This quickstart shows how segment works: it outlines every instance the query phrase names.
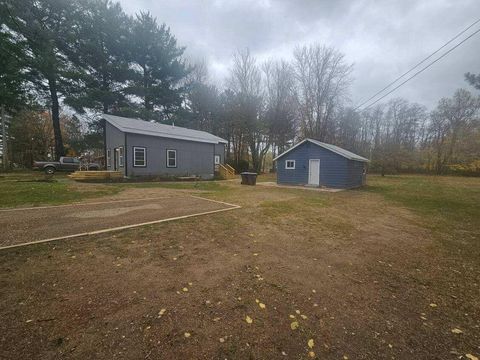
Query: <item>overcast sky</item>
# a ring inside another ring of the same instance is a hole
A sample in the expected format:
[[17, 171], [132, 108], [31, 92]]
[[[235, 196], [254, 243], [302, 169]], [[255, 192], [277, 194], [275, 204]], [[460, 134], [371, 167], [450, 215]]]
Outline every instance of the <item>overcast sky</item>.
[[[119, 0], [127, 13], [132, 14], [141, 10], [148, 10], [160, 21], [169, 25], [180, 44], [187, 47], [187, 56], [194, 59], [206, 59], [212, 80], [221, 85], [227, 75], [233, 53], [238, 49], [248, 48], [260, 61], [270, 58], [290, 58], [294, 47], [300, 44], [318, 43], [336, 47], [346, 55], [347, 61], [354, 64], [354, 81], [351, 92], [352, 103], [356, 104], [371, 95], [421, 60], [480, 17], [480, 0], [257, 0]], [[469, 87], [464, 81], [464, 72], [480, 73], [480, 33], [390, 96], [399, 96], [433, 107], [442, 96], [451, 96], [458, 87]], [[480, 27], [479, 23], [469, 34]]]

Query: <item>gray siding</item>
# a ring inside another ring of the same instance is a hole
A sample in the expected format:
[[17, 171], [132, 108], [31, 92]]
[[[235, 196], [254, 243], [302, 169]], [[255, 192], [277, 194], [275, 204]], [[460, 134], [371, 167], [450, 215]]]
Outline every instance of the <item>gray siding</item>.
[[[362, 185], [364, 163], [350, 160], [342, 156], [307, 141], [306, 142], [277, 160], [277, 182], [280, 184], [287, 184], [304, 185], [308, 184], [308, 175], [309, 159], [320, 159], [320, 186], [336, 188], [350, 188], [357, 187]], [[286, 160], [296, 160], [295, 169], [285, 169], [285, 164]]]
[[[195, 175], [200, 176], [204, 179], [211, 179], [214, 175], [214, 154], [221, 155], [222, 164], [224, 160], [224, 148], [223, 144], [219, 145], [181, 140], [129, 133], [127, 136], [127, 170], [128, 176], [188, 176]], [[145, 147], [147, 163], [146, 167], [134, 167], [133, 158], [133, 147]], [[167, 167], [167, 163], [166, 150], [176, 150], [177, 156], [177, 167], [173, 168]]]
[[215, 155], [220, 155], [220, 163], [223, 164], [225, 163], [225, 144], [221, 143], [215, 145]]
[[[105, 150], [110, 149], [111, 153], [111, 161], [110, 166], [106, 165], [107, 170], [114, 170], [114, 149], [120, 147], [124, 147], [125, 152], [125, 134], [107, 122], [105, 122]], [[124, 162], [124, 166], [119, 169], [121, 171], [125, 173], [125, 160]], [[105, 162], [106, 160], [106, 153], [105, 155]], [[125, 157], [126, 160], [126, 154]], [[128, 166], [128, 160], [127, 163]]]

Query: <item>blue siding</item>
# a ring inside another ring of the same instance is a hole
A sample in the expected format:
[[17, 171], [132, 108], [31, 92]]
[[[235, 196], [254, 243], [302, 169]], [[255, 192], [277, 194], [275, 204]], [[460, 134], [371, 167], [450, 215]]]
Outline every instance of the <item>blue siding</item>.
[[[363, 171], [365, 163], [348, 159], [331, 151], [307, 141], [277, 160], [277, 182], [280, 184], [285, 184], [304, 185], [308, 184], [308, 175], [309, 159], [320, 159], [320, 186], [324, 186], [334, 188], [351, 188], [363, 185]], [[288, 160], [296, 160], [295, 169], [285, 169], [285, 162]]]

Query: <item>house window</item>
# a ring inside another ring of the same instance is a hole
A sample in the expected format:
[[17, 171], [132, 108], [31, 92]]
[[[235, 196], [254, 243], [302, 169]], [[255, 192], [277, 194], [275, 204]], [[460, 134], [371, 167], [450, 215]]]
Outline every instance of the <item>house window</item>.
[[214, 158], [214, 164], [216, 165], [220, 164], [220, 155], [215, 155]]
[[133, 166], [136, 167], [146, 167], [146, 148], [144, 147], [133, 147], [133, 155], [134, 157], [133, 162]]
[[118, 165], [121, 167], [125, 166], [124, 165], [124, 149], [123, 147], [119, 147], [118, 150]]
[[111, 167], [111, 150], [109, 149], [107, 149], [106, 156], [106, 165], [107, 167]]
[[286, 160], [285, 165], [285, 169], [295, 169], [295, 160]]
[[177, 166], [177, 154], [176, 150], [167, 150], [167, 167], [172, 168], [178, 167]]

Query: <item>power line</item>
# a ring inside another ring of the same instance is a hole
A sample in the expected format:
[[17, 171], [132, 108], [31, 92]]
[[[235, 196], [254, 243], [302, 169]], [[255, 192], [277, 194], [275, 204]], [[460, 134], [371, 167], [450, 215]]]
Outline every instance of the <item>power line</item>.
[[467, 31], [480, 22], [480, 18], [474, 22], [455, 36], [432, 53], [414, 66], [406, 72], [396, 78], [396, 79], [380, 90], [368, 99], [357, 106], [354, 110], [358, 109], [367, 103], [385, 90], [387, 89], [397, 82], [406, 75], [408, 74], [421, 65], [436, 54], [455, 40]]
[[440, 56], [440, 57], [433, 61], [423, 68], [417, 72], [415, 73], [397, 86], [375, 101], [363, 109], [364, 110], [368, 109], [369, 108], [390, 94], [418, 75], [437, 62], [454, 50], [461, 45], [478, 33], [480, 32], [480, 28], [459, 43]]

